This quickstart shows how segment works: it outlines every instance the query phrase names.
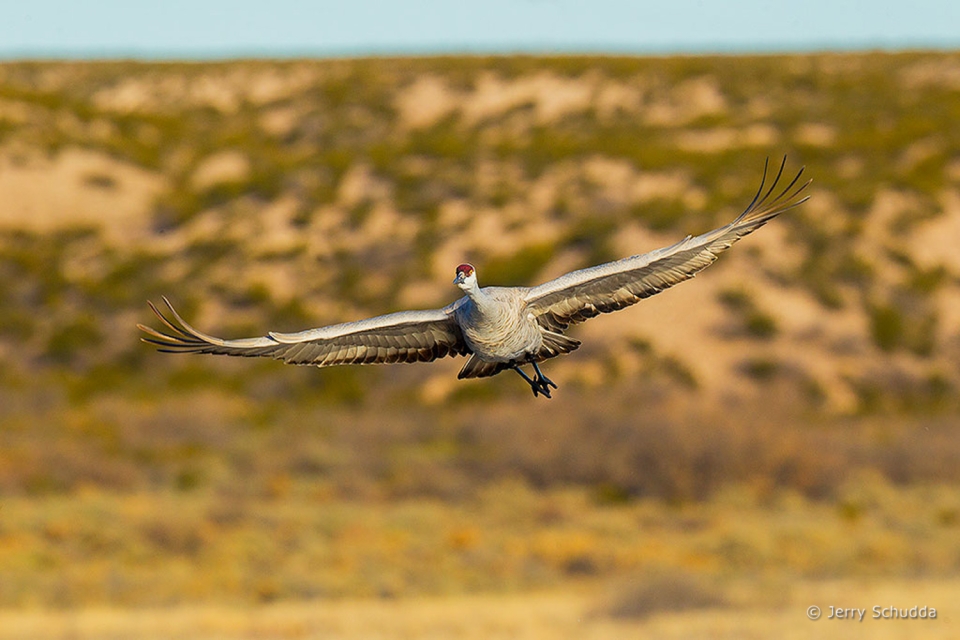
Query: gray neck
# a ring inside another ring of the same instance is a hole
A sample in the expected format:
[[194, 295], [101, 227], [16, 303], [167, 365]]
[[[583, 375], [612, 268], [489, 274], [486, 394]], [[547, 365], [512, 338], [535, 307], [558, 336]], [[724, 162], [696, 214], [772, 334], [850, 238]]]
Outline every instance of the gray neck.
[[484, 292], [482, 290], [476, 282], [473, 286], [465, 290], [466, 295], [471, 299], [478, 308], [482, 309], [488, 306], [491, 301], [490, 297]]

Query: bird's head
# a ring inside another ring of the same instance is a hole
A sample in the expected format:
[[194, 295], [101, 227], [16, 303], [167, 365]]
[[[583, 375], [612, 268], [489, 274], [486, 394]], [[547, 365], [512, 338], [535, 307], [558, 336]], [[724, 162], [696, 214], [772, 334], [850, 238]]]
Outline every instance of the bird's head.
[[476, 273], [474, 267], [468, 263], [457, 265], [456, 272], [456, 277], [454, 280], [454, 284], [455, 284], [465, 291], [471, 289], [476, 286], [477, 282]]

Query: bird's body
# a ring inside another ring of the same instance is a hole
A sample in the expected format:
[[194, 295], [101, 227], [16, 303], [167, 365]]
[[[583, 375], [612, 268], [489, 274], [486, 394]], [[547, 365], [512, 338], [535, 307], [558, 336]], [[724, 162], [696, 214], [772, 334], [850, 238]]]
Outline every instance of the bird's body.
[[464, 340], [472, 353], [485, 361], [506, 363], [519, 360], [523, 361], [538, 352], [542, 344], [542, 329], [527, 309], [523, 295], [525, 289], [518, 287], [478, 287], [457, 305], [454, 314], [463, 334]]
[[[783, 163], [769, 190], [763, 192], [766, 176], [752, 204], [732, 223], [661, 249], [569, 273], [535, 287], [479, 287], [473, 265], [459, 264], [455, 282], [467, 295], [439, 310], [407, 311], [290, 334], [271, 333], [259, 338], [226, 340], [205, 334], [188, 325], [166, 300], [172, 320], [150, 305], [170, 333], [138, 325], [148, 336], [144, 340], [160, 347], [160, 351], [272, 357], [288, 363], [322, 367], [335, 365], [429, 361], [448, 355], [469, 355], [458, 378], [487, 377], [512, 368], [530, 384], [534, 394], [550, 397], [550, 388], [557, 386], [540, 372], [538, 362], [575, 350], [581, 343], [563, 334], [569, 325], [626, 307], [691, 277], [717, 259], [718, 254], [777, 215], [807, 200], [797, 198], [809, 182], [795, 187], [803, 170], [777, 196], [771, 197], [783, 170]], [[536, 375], [532, 379], [519, 367], [531, 363]]]

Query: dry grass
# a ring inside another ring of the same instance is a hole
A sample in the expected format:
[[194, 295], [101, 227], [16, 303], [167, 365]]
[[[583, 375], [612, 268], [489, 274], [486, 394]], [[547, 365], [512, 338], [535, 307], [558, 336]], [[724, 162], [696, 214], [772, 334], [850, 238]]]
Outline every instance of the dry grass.
[[[489, 596], [463, 596], [421, 599], [318, 601], [265, 605], [252, 608], [183, 605], [171, 608], [138, 610], [101, 608], [79, 611], [0, 611], [0, 638], [6, 640], [113, 639], [136, 637], [142, 640], [189, 639], [241, 639], [270, 638], [275, 640], [404, 638], [409, 640], [442, 638], [485, 639], [601, 639], [623, 637], [691, 638], [698, 637], [745, 640], [775, 638], [839, 638], [864, 637], [886, 640], [922, 637], [937, 640], [955, 637], [960, 585], [956, 580], [795, 581], [788, 587], [761, 582], [734, 585], [738, 604], [695, 611], [662, 612], [640, 621], [612, 618], [597, 614], [595, 589], [582, 589]], [[938, 609], [937, 620], [873, 620], [869, 611], [874, 606], [926, 606]], [[813, 603], [827, 611], [830, 605], [868, 608], [866, 621], [808, 620], [805, 611]], [[770, 588], [780, 590], [774, 598], [769, 595]]]
[[[710, 500], [674, 507], [655, 499], [610, 504], [581, 489], [536, 491], [519, 482], [499, 482], [480, 490], [475, 498], [448, 502], [423, 498], [346, 500], [330, 497], [322, 483], [298, 483], [279, 475], [256, 498], [209, 492], [122, 495], [89, 491], [62, 497], [6, 499], [0, 541], [0, 562], [4, 567], [0, 599], [5, 607], [171, 606], [182, 602], [229, 604], [353, 597], [408, 597], [417, 595], [517, 591], [636, 576], [646, 585], [656, 578], [678, 588], [669, 594], [661, 583], [651, 611], [668, 611], [696, 591], [709, 597], [716, 580], [771, 576], [787, 581], [802, 577], [953, 575], [960, 564], [960, 493], [951, 486], [901, 489], [869, 476], [845, 484], [835, 502], [815, 502], [792, 492], [733, 486]], [[612, 609], [646, 611], [636, 598]], [[703, 588], [681, 582], [691, 574]]]

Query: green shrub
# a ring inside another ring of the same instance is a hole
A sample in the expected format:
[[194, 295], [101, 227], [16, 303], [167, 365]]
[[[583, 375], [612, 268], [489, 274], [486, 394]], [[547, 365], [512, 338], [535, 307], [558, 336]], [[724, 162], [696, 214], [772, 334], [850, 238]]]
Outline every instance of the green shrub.
[[62, 327], [55, 329], [47, 342], [46, 355], [58, 364], [68, 364], [74, 362], [82, 351], [101, 345], [103, 337], [97, 324], [93, 319], [85, 318], [79, 318]]
[[551, 242], [523, 247], [508, 257], [486, 261], [482, 268], [482, 276], [485, 282], [499, 286], [526, 285], [532, 285], [534, 276], [545, 267], [554, 254], [555, 248]]
[[754, 358], [744, 361], [740, 366], [740, 370], [749, 377], [757, 381], [766, 381], [771, 379], [778, 373], [780, 366], [776, 361], [765, 358]]
[[878, 304], [869, 309], [870, 319], [870, 330], [875, 344], [882, 350], [891, 351], [901, 346], [904, 338], [904, 319], [902, 314], [895, 306], [886, 304]]
[[771, 316], [758, 310], [752, 310], [747, 316], [745, 320], [745, 328], [748, 335], [755, 338], [766, 340], [771, 339], [777, 335], [778, 331], [776, 320]]
[[768, 341], [777, 335], [778, 329], [775, 318], [757, 308], [756, 304], [747, 292], [739, 289], [730, 289], [719, 292], [718, 299], [722, 305], [737, 316], [743, 327], [742, 331], [749, 337]]

